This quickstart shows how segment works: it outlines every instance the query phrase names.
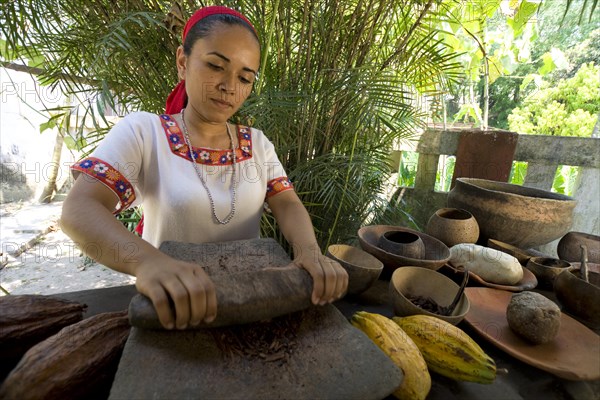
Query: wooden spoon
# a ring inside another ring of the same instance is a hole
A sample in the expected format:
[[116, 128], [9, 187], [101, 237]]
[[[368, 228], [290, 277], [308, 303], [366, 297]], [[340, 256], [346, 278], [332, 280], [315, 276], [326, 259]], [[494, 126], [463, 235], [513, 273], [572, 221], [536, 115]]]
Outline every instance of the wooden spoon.
[[448, 316], [452, 314], [457, 305], [460, 300], [469, 279], [469, 274], [467, 270], [461, 268], [463, 271], [463, 280], [459, 289], [455, 297], [452, 302], [449, 306], [445, 308], [444, 312], [443, 316], [444, 315]]

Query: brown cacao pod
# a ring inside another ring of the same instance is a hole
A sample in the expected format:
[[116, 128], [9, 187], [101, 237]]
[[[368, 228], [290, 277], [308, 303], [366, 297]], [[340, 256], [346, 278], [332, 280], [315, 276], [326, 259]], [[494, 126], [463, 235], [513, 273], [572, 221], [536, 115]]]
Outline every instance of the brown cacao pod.
[[86, 305], [76, 302], [43, 295], [8, 295], [0, 298], [0, 379], [10, 371], [29, 348], [56, 333], [64, 327], [82, 320]]
[[66, 327], [28, 350], [17, 365], [10, 373], [0, 387], [0, 399], [12, 400], [45, 399], [83, 399], [107, 397], [110, 384], [114, 378], [120, 357], [129, 333], [130, 327], [126, 311], [98, 314]]

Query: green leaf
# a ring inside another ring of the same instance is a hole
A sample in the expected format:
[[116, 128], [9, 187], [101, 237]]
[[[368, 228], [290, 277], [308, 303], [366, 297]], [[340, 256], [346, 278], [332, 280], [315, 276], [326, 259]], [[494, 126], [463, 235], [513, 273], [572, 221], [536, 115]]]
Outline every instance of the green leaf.
[[41, 124], [40, 125], [40, 133], [42, 133], [47, 130], [55, 128], [57, 124], [57, 120], [54, 118], [50, 118], [49, 120]]
[[463, 23], [463, 27], [471, 33], [476, 36], [480, 34], [481, 32], [481, 26], [479, 21], [475, 19], [472, 20], [468, 21], [467, 21]]
[[501, 0], [483, 0], [482, 3], [483, 11], [487, 16], [488, 18], [492, 18], [496, 13], [500, 6], [501, 2]]
[[448, 34], [444, 34], [443, 36], [442, 34], [443, 42], [445, 43], [449, 46], [455, 51], [461, 51], [461, 50], [463, 46], [463, 41], [459, 40], [455, 35]]
[[88, 144], [86, 140], [82, 137], [81, 137], [76, 140], [71, 136], [69, 135], [65, 135], [64, 139], [64, 143], [70, 151], [71, 150], [80, 151], [85, 148]]
[[567, 180], [565, 177], [565, 172], [563, 168], [561, 167], [562, 168], [557, 168], [555, 175], [555, 177], [553, 181], [552, 190], [560, 194], [565, 194], [566, 184], [567, 186]]
[[479, 81], [479, 71], [481, 67], [482, 55], [483, 54], [479, 51], [478, 51], [473, 54], [472, 55], [468, 68], [467, 72], [470, 79], [470, 80], [475, 82]]
[[9, 44], [6, 40], [0, 39], [0, 59], [7, 62], [11, 62], [18, 58], [18, 54], [13, 49], [9, 47]]
[[542, 66], [538, 69], [538, 73], [542, 76], [544, 76], [548, 74], [556, 69], [556, 66], [550, 53], [549, 51], [542, 56], [542, 62], [543, 62]]
[[491, 56], [490, 58], [489, 56], [489, 73], [488, 77], [489, 81], [489, 84], [491, 84], [499, 78], [499, 77], [503, 75], [503, 71], [499, 68], [502, 68], [502, 63], [495, 56]]
[[62, 122], [69, 114], [69, 107], [58, 107], [54, 108], [48, 108], [44, 111], [51, 113], [51, 117], [45, 122], [40, 125], [40, 133], [42, 133], [46, 130], [55, 128], [60, 123], [62, 127]]
[[29, 67], [33, 67], [33, 68], [37, 67], [40, 68], [43, 64], [45, 61], [45, 57], [42, 55], [41, 54], [34, 56], [30, 56], [27, 63]]
[[513, 162], [508, 182], [514, 184], [523, 185], [527, 171], [528, 163], [523, 161], [513, 161]]
[[71, 136], [67, 135], [65, 135], [64, 139], [64, 143], [70, 151], [71, 150], [77, 150], [76, 142], [75, 141]]
[[525, 0], [521, 2], [518, 10], [513, 18], [508, 18], [508, 22], [509, 26], [513, 29], [515, 37], [518, 37], [523, 32], [524, 28], [529, 21], [531, 17], [535, 14], [538, 9], [540, 5], [541, 1], [529, 1]]
[[[0, 38], [0, 58], [5, 59], [6, 59], [6, 55], [8, 52], [8, 43], [4, 40]], [[9, 61], [11, 60], [7, 60], [5, 61]]]
[[523, 80], [523, 81], [520, 86], [520, 90], [523, 91], [533, 82], [535, 83], [536, 87], [540, 87], [541, 85], [542, 79], [541, 75], [537, 74], [528, 74]]
[[518, 63], [516, 63], [514, 59], [514, 55], [511, 53], [507, 54], [505, 54], [501, 56], [500, 61], [502, 66], [504, 70], [503, 72], [508, 74], [512, 74], [517, 68], [518, 67]]

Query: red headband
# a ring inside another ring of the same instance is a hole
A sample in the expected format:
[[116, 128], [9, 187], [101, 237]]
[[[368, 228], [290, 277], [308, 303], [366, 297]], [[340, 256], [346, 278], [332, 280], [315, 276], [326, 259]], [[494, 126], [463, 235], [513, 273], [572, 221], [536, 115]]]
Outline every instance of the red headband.
[[[190, 29], [201, 20], [212, 15], [231, 15], [239, 18], [248, 24], [256, 35], [256, 31], [254, 27], [247, 18], [237, 11], [223, 6], [210, 6], [208, 7], [204, 7], [196, 11], [185, 24], [183, 31], [182, 38], [184, 42]], [[174, 114], [180, 112], [185, 105], [187, 100], [187, 94], [185, 90], [185, 81], [180, 81], [169, 95], [166, 102], [166, 108], [165, 110], [167, 114]]]
[[250, 26], [256, 35], [256, 31], [250, 21], [243, 15], [237, 11], [223, 6], [208, 6], [210, 7], [205, 7], [198, 10], [193, 14], [187, 22], [184, 28], [182, 36], [184, 42], [188, 32], [196, 23], [205, 18], [212, 15], [231, 15], [240, 18]]

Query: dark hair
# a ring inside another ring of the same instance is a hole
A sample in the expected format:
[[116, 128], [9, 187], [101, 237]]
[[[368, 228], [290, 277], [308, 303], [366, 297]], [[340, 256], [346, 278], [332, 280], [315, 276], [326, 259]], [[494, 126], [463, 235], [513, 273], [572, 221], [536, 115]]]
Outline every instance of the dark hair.
[[258, 37], [254, 29], [244, 20], [233, 15], [225, 14], [213, 14], [202, 19], [195, 24], [188, 32], [183, 44], [184, 54], [190, 55], [193, 46], [197, 40], [206, 37], [210, 35], [215, 27], [219, 24], [234, 25], [242, 26], [252, 33], [252, 34], [260, 44]]

